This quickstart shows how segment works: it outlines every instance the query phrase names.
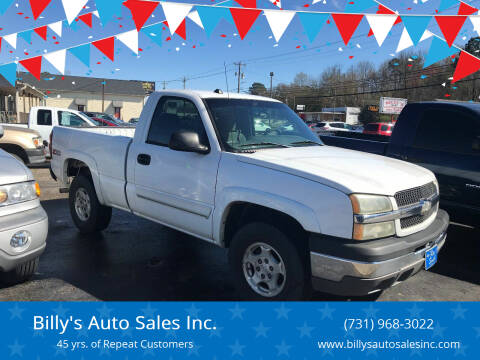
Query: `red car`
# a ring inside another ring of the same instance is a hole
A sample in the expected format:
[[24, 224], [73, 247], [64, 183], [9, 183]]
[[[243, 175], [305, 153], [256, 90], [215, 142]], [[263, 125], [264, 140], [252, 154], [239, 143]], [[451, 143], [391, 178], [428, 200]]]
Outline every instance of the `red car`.
[[97, 126], [103, 126], [116, 127], [120, 126], [118, 124], [108, 120], [95, 117], [92, 117], [92, 119], [96, 121], [99, 125]]
[[368, 124], [364, 127], [363, 134], [390, 136], [391, 137], [394, 126], [394, 124], [388, 123], [372, 123]]

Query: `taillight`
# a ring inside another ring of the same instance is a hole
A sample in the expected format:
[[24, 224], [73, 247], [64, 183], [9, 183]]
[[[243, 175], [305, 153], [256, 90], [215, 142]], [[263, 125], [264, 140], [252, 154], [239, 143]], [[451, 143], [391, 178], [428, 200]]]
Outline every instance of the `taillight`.
[[52, 159], [53, 153], [52, 146], [53, 134], [53, 130], [50, 134], [49, 139], [49, 150], [50, 156]]

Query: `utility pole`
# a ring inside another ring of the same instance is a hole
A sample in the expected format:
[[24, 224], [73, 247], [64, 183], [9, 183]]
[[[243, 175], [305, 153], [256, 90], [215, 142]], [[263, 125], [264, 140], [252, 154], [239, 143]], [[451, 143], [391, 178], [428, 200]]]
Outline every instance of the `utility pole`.
[[166, 88], [166, 81], [163, 81], [163, 90], [167, 89]]
[[106, 112], [105, 111], [105, 79], [103, 79], [102, 84], [102, 113]]
[[274, 72], [270, 72], [270, 97], [273, 98], [273, 82]]
[[242, 66], [246, 65], [241, 62], [237, 62], [239, 63], [234, 63], [234, 65], [238, 66], [238, 71], [235, 75], [237, 76], [238, 80], [238, 85], [237, 92], [240, 93], [241, 81], [244, 77], [244, 75], [241, 70]]
[[186, 89], [186, 86], [187, 78], [184, 76], [182, 80], [183, 82], [183, 89]]

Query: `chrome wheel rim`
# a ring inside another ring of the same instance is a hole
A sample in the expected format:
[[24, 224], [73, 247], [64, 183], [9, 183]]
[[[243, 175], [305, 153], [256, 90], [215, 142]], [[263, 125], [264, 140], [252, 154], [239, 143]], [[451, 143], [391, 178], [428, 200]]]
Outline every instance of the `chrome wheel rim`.
[[284, 261], [278, 252], [272, 246], [259, 242], [251, 245], [245, 252], [243, 259], [243, 270], [245, 278], [250, 287], [258, 294], [267, 297], [274, 297], [281, 293], [285, 286], [286, 280], [286, 273]]
[[79, 188], [76, 192], [74, 206], [75, 206], [75, 210], [78, 217], [81, 221], [86, 221], [89, 219], [91, 212], [91, 207], [90, 198], [88, 194], [85, 189], [81, 188]]

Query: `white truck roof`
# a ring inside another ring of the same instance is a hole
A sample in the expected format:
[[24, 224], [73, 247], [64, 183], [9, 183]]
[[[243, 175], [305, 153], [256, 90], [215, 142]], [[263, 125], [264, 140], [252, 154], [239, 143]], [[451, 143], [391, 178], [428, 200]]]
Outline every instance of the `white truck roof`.
[[271, 98], [253, 95], [241, 93], [229, 92], [218, 93], [214, 91], [200, 90], [161, 90], [154, 93], [163, 94], [183, 96], [194, 96], [199, 97], [203, 99], [210, 98], [234, 99], [255, 100], [277, 102], [281, 102]]

